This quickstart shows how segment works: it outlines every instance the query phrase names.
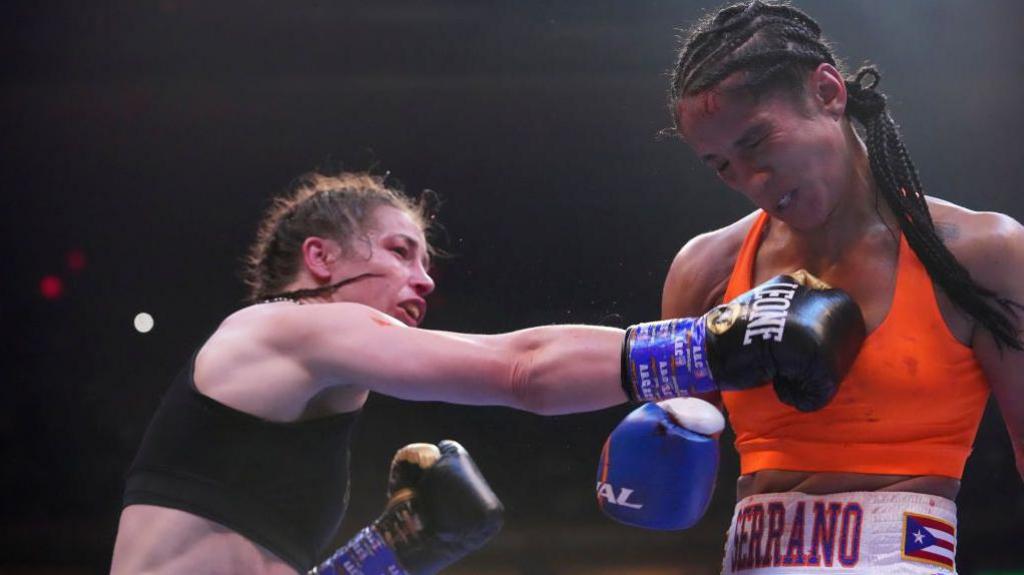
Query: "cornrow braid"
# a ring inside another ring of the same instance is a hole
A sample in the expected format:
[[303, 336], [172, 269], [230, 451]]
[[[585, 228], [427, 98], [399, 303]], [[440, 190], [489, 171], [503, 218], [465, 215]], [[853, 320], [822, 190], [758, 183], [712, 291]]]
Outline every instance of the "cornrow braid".
[[[725, 7], [716, 14], [697, 23], [679, 53], [669, 95], [671, 110], [676, 110], [680, 99], [707, 91], [737, 72], [744, 72], [739, 88], [757, 97], [779, 88], [797, 92], [802, 89], [805, 76], [823, 62], [841, 69], [828, 43], [822, 38], [820, 26], [809, 16], [788, 4], [771, 4], [754, 0]], [[931, 277], [949, 296], [956, 305], [989, 330], [1000, 348], [1024, 349], [1015, 321], [1022, 306], [976, 283], [969, 273], [944, 244], [936, 231], [917, 170], [903, 142], [897, 126], [887, 109], [885, 96], [877, 90], [881, 74], [873, 67], [864, 67], [845, 81], [848, 94], [846, 113], [864, 127], [870, 167], [880, 194], [897, 217], [901, 231]], [[674, 125], [678, 132], [678, 120], [673, 112]]]
[[[756, 0], [749, 3], [733, 5], [722, 10], [713, 19], [704, 19], [692, 30], [690, 39], [680, 52], [673, 78], [671, 97], [674, 105], [681, 97], [703, 92], [716, 85], [733, 73], [742, 69], [764, 72], [769, 65], [782, 64], [780, 71], [802, 68], [794, 57], [801, 56], [805, 65], [812, 59], [817, 63], [826, 62], [836, 65], [831, 49], [822, 39], [820, 27], [812, 18], [788, 5], [770, 5]], [[758, 82], [746, 86], [754, 91], [776, 75], [772, 74], [762, 76]]]

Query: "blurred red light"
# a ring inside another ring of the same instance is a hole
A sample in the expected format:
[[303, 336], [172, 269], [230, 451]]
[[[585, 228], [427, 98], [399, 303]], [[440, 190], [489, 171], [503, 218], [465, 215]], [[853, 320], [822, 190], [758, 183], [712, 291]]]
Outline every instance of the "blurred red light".
[[42, 277], [39, 286], [40, 293], [44, 299], [55, 300], [62, 296], [64, 290], [64, 286], [62, 280], [55, 276], [50, 275]]
[[82, 271], [86, 266], [87, 262], [85, 253], [80, 249], [72, 249], [67, 253], [66, 258], [68, 268], [74, 272]]

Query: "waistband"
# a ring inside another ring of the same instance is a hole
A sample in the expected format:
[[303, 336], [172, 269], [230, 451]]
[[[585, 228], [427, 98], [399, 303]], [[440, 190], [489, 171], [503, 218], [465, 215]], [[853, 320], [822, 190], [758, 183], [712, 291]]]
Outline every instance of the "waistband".
[[790, 492], [749, 496], [737, 503], [728, 533], [722, 574], [786, 575], [795, 574], [817, 575], [832, 574], [857, 575], [955, 575], [956, 523], [956, 507], [954, 501], [931, 495], [903, 492], [852, 492], [822, 495]]

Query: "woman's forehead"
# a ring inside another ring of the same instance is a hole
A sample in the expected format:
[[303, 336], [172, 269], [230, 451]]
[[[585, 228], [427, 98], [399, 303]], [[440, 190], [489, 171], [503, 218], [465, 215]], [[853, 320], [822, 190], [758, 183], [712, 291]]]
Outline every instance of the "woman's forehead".
[[704, 144], [713, 145], [720, 138], [728, 138], [731, 133], [738, 130], [755, 116], [761, 107], [752, 97], [732, 91], [726, 91], [715, 88], [698, 94], [684, 97], [677, 102], [676, 109], [678, 127], [683, 140], [692, 146]]
[[424, 231], [414, 217], [405, 210], [394, 206], [383, 205], [376, 208], [372, 215], [372, 227], [375, 232], [382, 237], [399, 234], [409, 236], [420, 241], [424, 239]]
[[801, 114], [794, 96], [781, 91], [757, 97], [744, 90], [709, 91], [680, 99], [676, 106], [677, 122], [680, 135], [684, 141], [700, 153], [702, 148], [717, 148], [735, 143], [752, 126], [763, 124], [776, 125], [790, 121]]

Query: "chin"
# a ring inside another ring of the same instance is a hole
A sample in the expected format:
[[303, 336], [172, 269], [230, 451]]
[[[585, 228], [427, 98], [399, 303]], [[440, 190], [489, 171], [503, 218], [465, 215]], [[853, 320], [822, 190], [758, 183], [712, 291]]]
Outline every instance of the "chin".
[[826, 210], [820, 201], [814, 201], [820, 198], [811, 198], [803, 197], [800, 202], [790, 206], [784, 212], [771, 214], [776, 218], [781, 220], [794, 229], [803, 232], [810, 232], [822, 229], [830, 222], [830, 212]]

